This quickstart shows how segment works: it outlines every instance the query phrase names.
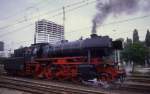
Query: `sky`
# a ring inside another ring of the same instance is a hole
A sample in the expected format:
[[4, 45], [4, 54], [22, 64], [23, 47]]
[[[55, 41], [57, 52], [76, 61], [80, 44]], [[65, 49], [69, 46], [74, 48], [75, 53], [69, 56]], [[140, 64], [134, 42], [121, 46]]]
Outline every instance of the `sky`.
[[[65, 18], [66, 18], [65, 23], [65, 39], [72, 41], [75, 40], [79, 39], [81, 37], [86, 38], [90, 36], [92, 28], [92, 21], [97, 12], [95, 0], [0, 0], [0, 10], [1, 8], [0, 15], [0, 41], [4, 41], [5, 43], [6, 50], [12, 49], [10, 50], [12, 50], [21, 46], [27, 46], [33, 43], [35, 28], [35, 21], [37, 21], [43, 19], [50, 20], [62, 25], [63, 23], [63, 17], [62, 13], [63, 9], [62, 9], [64, 5], [65, 7], [65, 13], [66, 11]], [[109, 15], [102, 25], [97, 28], [97, 34], [102, 36], [107, 35], [115, 40], [115, 39], [120, 38], [132, 38], [132, 34], [134, 29], [138, 29], [139, 33], [140, 40], [144, 40], [147, 29], [150, 29], [150, 19], [149, 15], [150, 15], [149, 10], [143, 12], [139, 11], [133, 14], [129, 15], [122, 14], [120, 15], [115, 15], [113, 14]]]

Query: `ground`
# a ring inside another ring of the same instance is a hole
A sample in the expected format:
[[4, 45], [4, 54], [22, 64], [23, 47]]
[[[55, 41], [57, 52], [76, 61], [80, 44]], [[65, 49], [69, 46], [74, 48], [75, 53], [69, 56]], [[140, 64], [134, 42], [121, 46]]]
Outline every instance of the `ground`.
[[30, 93], [29, 93], [21, 91], [15, 90], [4, 88], [0, 88], [0, 94], [32, 94]]

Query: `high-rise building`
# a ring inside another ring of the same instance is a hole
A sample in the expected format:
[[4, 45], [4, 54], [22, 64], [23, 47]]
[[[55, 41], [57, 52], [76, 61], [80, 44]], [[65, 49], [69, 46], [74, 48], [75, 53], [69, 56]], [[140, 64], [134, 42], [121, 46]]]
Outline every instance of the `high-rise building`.
[[4, 42], [2, 41], [0, 41], [0, 51], [4, 51]]
[[35, 39], [35, 43], [43, 43], [47, 42], [51, 44], [54, 44], [63, 40], [64, 40], [64, 27], [61, 25], [59, 25], [51, 21], [46, 20], [42, 19], [44, 20], [37, 21], [36, 24]]
[[4, 42], [2, 41], [0, 41], [0, 57], [4, 57], [5, 56], [4, 49]]

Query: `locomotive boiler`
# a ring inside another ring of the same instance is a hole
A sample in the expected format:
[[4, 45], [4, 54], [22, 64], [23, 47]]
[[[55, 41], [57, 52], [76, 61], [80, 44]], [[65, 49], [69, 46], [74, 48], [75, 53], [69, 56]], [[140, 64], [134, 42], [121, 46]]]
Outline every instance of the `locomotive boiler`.
[[[113, 51], [116, 49], [120, 49], [122, 48], [122, 44], [121, 41], [114, 41], [113, 43], [112, 39], [107, 36], [98, 36], [95, 34], [96, 35], [91, 35], [91, 38], [88, 38], [84, 40], [79, 40], [71, 42], [64, 41], [64, 42], [53, 45], [47, 44], [48, 43], [42, 44], [34, 44], [31, 46], [37, 46], [32, 50], [35, 50], [35, 54], [36, 52], [37, 51], [37, 55], [40, 56], [45, 55], [49, 57], [57, 57], [74, 56], [87, 56], [89, 52], [92, 56], [108, 56]], [[38, 52], [37, 50], [38, 49]]]
[[48, 43], [43, 43], [33, 44], [29, 47], [20, 48], [15, 50], [13, 56], [8, 59], [5, 64], [5, 68], [8, 74], [14, 75], [25, 76], [32, 76], [38, 78], [54, 79], [63, 80], [71, 80], [73, 81], [88, 80], [96, 78], [100, 80], [111, 81], [115, 81], [113, 80], [119, 79], [125, 75], [125, 73], [117, 68], [117, 63], [113, 61], [112, 55], [115, 49], [116, 50], [122, 49], [122, 42], [120, 41], [112, 41], [112, 39], [107, 36], [99, 36], [95, 34], [94, 34], [90, 36], [92, 37], [83, 40], [83, 39], [71, 42], [63, 41], [60, 43], [53, 45], [52, 45]]

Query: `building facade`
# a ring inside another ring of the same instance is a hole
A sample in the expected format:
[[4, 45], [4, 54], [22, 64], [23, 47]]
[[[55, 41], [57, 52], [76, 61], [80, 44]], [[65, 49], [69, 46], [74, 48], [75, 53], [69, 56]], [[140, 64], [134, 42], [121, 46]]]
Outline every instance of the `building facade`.
[[51, 44], [55, 44], [62, 41], [63, 39], [64, 41], [64, 27], [61, 25], [59, 25], [53, 22], [46, 20], [42, 20], [38, 21], [34, 24], [36, 24], [35, 39], [35, 43], [46, 43], [47, 42]]
[[2, 41], [0, 41], [0, 51], [4, 51], [4, 42]]
[[0, 57], [5, 57], [4, 46], [4, 42], [2, 41], [0, 41]]

